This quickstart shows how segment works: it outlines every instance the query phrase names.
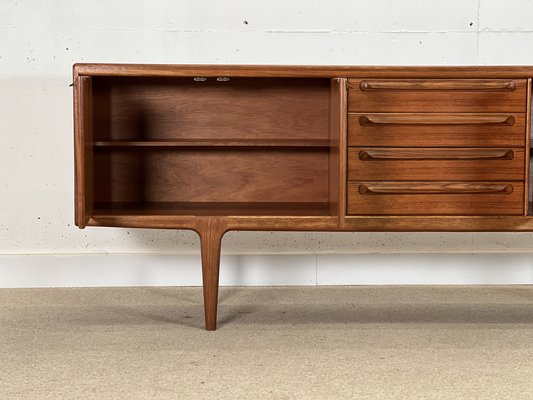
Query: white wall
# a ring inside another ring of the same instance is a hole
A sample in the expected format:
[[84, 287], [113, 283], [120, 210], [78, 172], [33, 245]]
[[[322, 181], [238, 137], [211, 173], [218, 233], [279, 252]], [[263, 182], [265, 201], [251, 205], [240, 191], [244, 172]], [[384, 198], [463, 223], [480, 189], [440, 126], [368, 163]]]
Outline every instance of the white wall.
[[[197, 254], [198, 238], [189, 232], [100, 228], [80, 230], [73, 226], [73, 168], [71, 66], [75, 62], [302, 64], [464, 65], [533, 64], [533, 1], [462, 0], [432, 1], [413, 0], [331, 1], [255, 1], [251, 0], [115, 1], [94, 0], [89, 2], [0, 0], [0, 175], [0, 286], [112, 284], [191, 284], [188, 275], [165, 275], [166, 268], [157, 254]], [[230, 279], [226, 283], [292, 283], [348, 283], [365, 282], [363, 267], [373, 265], [373, 283], [405, 282], [405, 276], [424, 276], [427, 282], [507, 282], [505, 277], [517, 282], [530, 282], [528, 257], [516, 261], [512, 270], [505, 269], [510, 256], [502, 258], [501, 272], [488, 268], [484, 274], [472, 273], [468, 279], [452, 268], [445, 279], [438, 271], [458, 263], [458, 259], [442, 253], [530, 253], [533, 249], [533, 234], [377, 233], [229, 233], [224, 240], [224, 252], [232, 254], [303, 254], [302, 264], [289, 257], [276, 257], [276, 264], [302, 265], [315, 271], [310, 278], [299, 279], [296, 270], [282, 273], [272, 267], [268, 257], [259, 262], [268, 278]], [[115, 267], [116, 259], [98, 257], [98, 264], [108, 267], [90, 280], [83, 272], [95, 264], [88, 255], [149, 253], [155, 255], [137, 268], [143, 268], [142, 278], [132, 281], [121, 271], [118, 281], [111, 276], [129, 263]], [[425, 269], [428, 259], [411, 253], [409, 263], [393, 261], [400, 258], [375, 254], [371, 256], [326, 256], [335, 263], [336, 271], [349, 271], [353, 279], [321, 280], [318, 271], [322, 265], [330, 269], [324, 257], [310, 253], [405, 253], [438, 252], [441, 261]], [[473, 271], [491, 256], [464, 257], [460, 261]], [[250, 257], [228, 257], [227, 268], [240, 268]], [[189, 265], [196, 257], [173, 256], [175, 265]], [[67, 264], [59, 254], [73, 256]], [[65, 280], [65, 271], [66, 267], [71, 275]], [[158, 279], [152, 278], [158, 268]]]

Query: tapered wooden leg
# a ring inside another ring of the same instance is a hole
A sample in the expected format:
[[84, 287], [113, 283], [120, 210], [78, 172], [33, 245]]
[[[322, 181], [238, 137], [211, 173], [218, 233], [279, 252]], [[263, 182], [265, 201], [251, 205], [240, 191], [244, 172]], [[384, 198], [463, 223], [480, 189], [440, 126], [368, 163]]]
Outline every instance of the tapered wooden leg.
[[216, 330], [218, 297], [219, 275], [220, 256], [222, 236], [224, 232], [220, 229], [220, 225], [215, 218], [214, 220], [209, 220], [202, 224], [202, 229], [199, 230], [201, 245], [202, 271], [205, 321], [205, 328], [208, 332]]

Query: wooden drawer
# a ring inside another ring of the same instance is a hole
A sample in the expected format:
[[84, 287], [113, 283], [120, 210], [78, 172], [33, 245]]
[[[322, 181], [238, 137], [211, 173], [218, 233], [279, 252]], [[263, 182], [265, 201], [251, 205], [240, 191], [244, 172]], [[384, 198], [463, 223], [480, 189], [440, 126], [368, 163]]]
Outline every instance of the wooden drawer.
[[412, 149], [400, 148], [356, 148], [350, 147], [348, 151], [348, 180], [467, 180], [471, 181], [494, 180], [525, 180], [525, 173], [524, 149], [495, 148], [416, 148]]
[[347, 191], [347, 215], [521, 215], [524, 211], [524, 187], [523, 182], [448, 182], [444, 181], [434, 182], [401, 182], [354, 181], [348, 182]]
[[526, 112], [526, 80], [500, 79], [402, 79], [396, 80], [374, 79], [348, 79], [348, 111], [355, 112], [509, 112], [522, 113]]
[[412, 147], [423, 146], [427, 147], [440, 146], [476, 147], [497, 146], [524, 147], [526, 137], [525, 114], [515, 113], [493, 113], [487, 114], [473, 113], [354, 113], [348, 113], [348, 145], [353, 146], [391, 146]]

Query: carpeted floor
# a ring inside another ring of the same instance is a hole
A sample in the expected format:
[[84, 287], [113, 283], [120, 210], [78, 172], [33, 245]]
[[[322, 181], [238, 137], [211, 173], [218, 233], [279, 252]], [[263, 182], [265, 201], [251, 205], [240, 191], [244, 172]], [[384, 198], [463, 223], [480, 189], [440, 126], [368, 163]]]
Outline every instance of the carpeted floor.
[[5, 289], [0, 290], [0, 399], [196, 399], [533, 399], [533, 286], [390, 286], [375, 287], [222, 288], [220, 293], [219, 331], [206, 333], [203, 328], [201, 288]]

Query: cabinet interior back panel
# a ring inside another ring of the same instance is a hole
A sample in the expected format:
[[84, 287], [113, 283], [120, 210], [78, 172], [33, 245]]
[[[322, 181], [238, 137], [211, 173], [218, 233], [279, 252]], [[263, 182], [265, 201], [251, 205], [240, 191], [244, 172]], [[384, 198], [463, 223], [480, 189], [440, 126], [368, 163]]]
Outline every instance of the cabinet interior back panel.
[[328, 171], [329, 149], [316, 148], [304, 149], [270, 149], [256, 148], [240, 149], [224, 148], [219, 150], [205, 149], [167, 150], [163, 149], [121, 150], [98, 149], [95, 153], [95, 164], [99, 166], [95, 171], [95, 181], [94, 198], [95, 202], [292, 202], [328, 202]]
[[199, 82], [192, 78], [165, 78], [95, 77], [93, 89], [94, 99], [94, 140], [197, 139], [304, 139], [328, 139], [329, 92], [330, 84], [329, 79], [267, 78], [234, 78], [221, 82], [212, 77]]

